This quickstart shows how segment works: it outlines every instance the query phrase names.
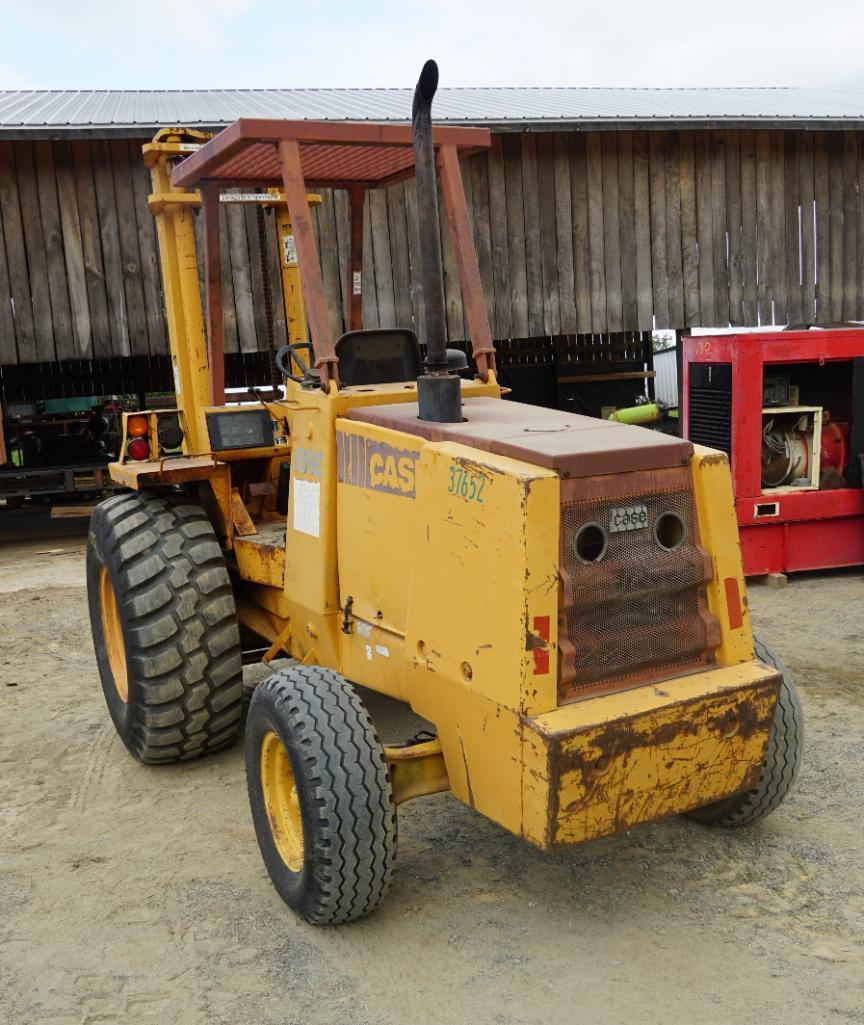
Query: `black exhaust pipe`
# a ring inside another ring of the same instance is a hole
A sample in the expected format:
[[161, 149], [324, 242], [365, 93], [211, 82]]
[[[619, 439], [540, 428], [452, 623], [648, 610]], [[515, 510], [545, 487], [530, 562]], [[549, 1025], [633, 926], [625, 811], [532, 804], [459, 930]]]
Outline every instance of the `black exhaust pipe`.
[[433, 59], [424, 64], [415, 89], [412, 108], [412, 121], [419, 228], [419, 236], [426, 336], [426, 354], [423, 373], [418, 379], [419, 418], [426, 421], [445, 423], [462, 422], [460, 377], [449, 373], [445, 334], [445, 308], [441, 251], [439, 237], [439, 217], [435, 161], [432, 137], [431, 106], [438, 84], [438, 66]]

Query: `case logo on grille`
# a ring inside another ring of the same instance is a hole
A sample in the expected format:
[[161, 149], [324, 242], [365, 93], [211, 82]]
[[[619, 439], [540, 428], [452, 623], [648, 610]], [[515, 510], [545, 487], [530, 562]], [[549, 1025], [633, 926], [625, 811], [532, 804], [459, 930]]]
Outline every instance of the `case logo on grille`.
[[609, 532], [618, 532], [641, 529], [648, 526], [648, 513], [646, 504], [635, 504], [637, 505], [612, 507], [609, 511]]
[[415, 498], [415, 470], [419, 452], [396, 448], [386, 443], [375, 441], [364, 436], [337, 432], [337, 478], [339, 482], [409, 498]]

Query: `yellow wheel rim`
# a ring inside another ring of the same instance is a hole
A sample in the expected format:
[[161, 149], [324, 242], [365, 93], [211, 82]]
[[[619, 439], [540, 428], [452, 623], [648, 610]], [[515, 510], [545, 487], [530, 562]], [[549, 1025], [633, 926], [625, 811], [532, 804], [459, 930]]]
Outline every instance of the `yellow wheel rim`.
[[278, 852], [290, 871], [298, 872], [303, 868], [304, 854], [304, 838], [302, 817], [296, 783], [287, 751], [276, 733], [270, 730], [262, 739], [260, 756], [262, 791], [273, 840]]
[[122, 627], [115, 593], [107, 569], [103, 566], [100, 571], [99, 594], [103, 635], [113, 682], [118, 695], [125, 704], [128, 699], [128, 680], [125, 645], [122, 632]]

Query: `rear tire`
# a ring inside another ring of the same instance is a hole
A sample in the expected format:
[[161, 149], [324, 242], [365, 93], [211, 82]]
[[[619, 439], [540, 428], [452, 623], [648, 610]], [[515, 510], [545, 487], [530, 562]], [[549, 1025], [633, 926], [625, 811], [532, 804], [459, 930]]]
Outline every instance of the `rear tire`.
[[88, 600], [95, 652], [105, 698], [118, 733], [134, 757], [145, 763], [180, 762], [232, 745], [240, 729], [242, 682], [240, 642], [233, 594], [222, 551], [203, 509], [181, 495], [145, 492], [122, 492], [100, 503], [92, 512], [87, 551]]
[[710, 826], [735, 827], [753, 824], [768, 815], [780, 805], [792, 788], [799, 769], [803, 747], [804, 723], [801, 705], [793, 679], [785, 665], [770, 646], [754, 637], [756, 658], [780, 671], [782, 678], [778, 700], [764, 755], [762, 771], [756, 786], [751, 790], [689, 812], [688, 817]]
[[251, 700], [245, 735], [246, 774], [252, 816], [263, 860], [277, 892], [294, 911], [313, 924], [339, 924], [357, 920], [374, 910], [390, 888], [396, 849], [396, 814], [388, 763], [370, 718], [355, 691], [336, 672], [318, 667], [295, 665], [271, 676], [257, 687]]

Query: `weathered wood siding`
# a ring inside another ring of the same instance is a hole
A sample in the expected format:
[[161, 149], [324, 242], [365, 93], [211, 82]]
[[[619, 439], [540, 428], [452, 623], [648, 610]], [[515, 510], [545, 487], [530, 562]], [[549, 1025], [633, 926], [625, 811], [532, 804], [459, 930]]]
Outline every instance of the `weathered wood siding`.
[[[463, 175], [488, 309], [495, 339], [549, 338], [673, 327], [832, 322], [864, 316], [864, 133], [852, 132], [682, 130], [495, 135], [491, 150], [465, 161]], [[150, 182], [135, 141], [0, 142], [0, 364], [165, 354], [167, 347], [154, 223], [145, 204]], [[363, 318], [367, 326], [415, 325], [420, 333], [416, 194], [411, 181], [366, 198]], [[267, 269], [261, 267], [255, 210], [233, 206], [222, 210], [226, 351], [249, 354], [266, 347], [262, 275], [269, 274], [275, 298], [277, 345], [285, 338], [273, 217], [266, 217]], [[326, 194], [315, 218], [334, 332], [342, 331], [342, 291], [348, 242], [345, 196]], [[442, 233], [448, 330], [452, 342], [465, 339], [465, 324], [453, 252], [446, 227]]]

